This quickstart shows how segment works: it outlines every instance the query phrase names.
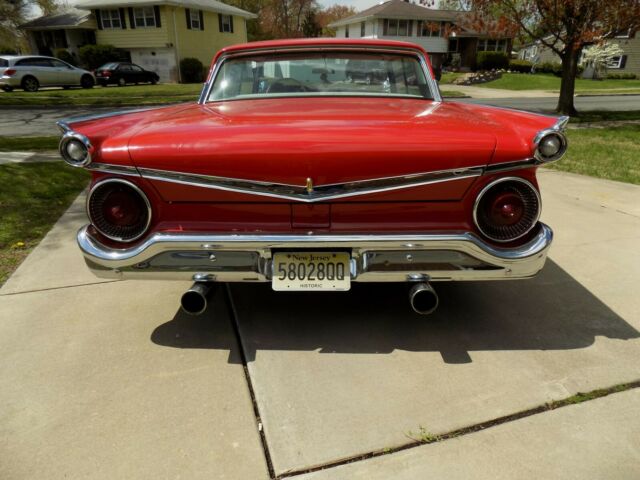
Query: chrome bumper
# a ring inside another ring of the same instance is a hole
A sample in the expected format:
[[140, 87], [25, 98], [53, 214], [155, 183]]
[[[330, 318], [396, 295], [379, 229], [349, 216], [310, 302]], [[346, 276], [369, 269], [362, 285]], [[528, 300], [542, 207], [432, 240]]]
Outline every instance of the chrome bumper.
[[334, 250], [351, 252], [351, 276], [353, 281], [366, 282], [398, 282], [424, 280], [439, 281], [490, 280], [526, 278], [533, 276], [542, 269], [552, 240], [552, 229], [539, 222], [536, 235], [527, 243], [517, 248], [497, 248], [486, 243], [472, 233], [417, 235], [364, 234], [358, 235], [252, 235], [155, 234], [140, 244], [127, 249], [114, 249], [103, 245], [90, 235], [86, 226], [79, 230], [77, 239], [88, 266], [98, 277], [113, 279], [158, 279], [233, 282], [264, 282], [272, 280], [272, 252], [279, 250]]

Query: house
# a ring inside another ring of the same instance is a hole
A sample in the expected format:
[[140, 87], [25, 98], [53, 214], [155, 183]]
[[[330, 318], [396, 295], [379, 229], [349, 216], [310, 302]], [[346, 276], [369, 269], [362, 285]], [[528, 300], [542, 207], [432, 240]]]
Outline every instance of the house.
[[20, 28], [25, 31], [31, 53], [51, 56], [59, 49], [65, 49], [74, 56], [77, 56], [80, 47], [87, 44], [95, 44], [97, 25], [91, 12], [73, 8], [69, 8], [61, 12], [40, 17], [24, 24]]
[[[623, 54], [610, 59], [607, 65], [607, 70], [611, 73], [630, 73], [640, 77], [640, 36], [635, 32], [631, 30], [607, 41], [607, 43], [615, 43], [621, 48]], [[519, 59], [526, 60], [536, 64], [548, 62], [557, 63], [561, 62], [560, 57], [554, 52], [543, 44], [539, 41], [526, 44], [521, 47], [517, 54]]]
[[510, 55], [512, 39], [507, 36], [497, 38], [481, 32], [475, 32], [463, 26], [464, 20], [470, 13], [460, 11], [431, 9], [402, 0], [389, 0], [353, 15], [330, 24], [329, 27], [336, 29], [336, 36], [340, 38], [373, 38], [409, 41], [420, 45], [428, 52], [433, 65], [436, 69], [453, 60], [464, 70], [475, 69], [477, 53], [484, 51], [498, 51]]
[[197, 58], [207, 67], [218, 50], [226, 46], [247, 41], [246, 20], [257, 17], [251, 13], [215, 0], [82, 0], [75, 8], [60, 14], [41, 17], [21, 26], [28, 33], [33, 53], [49, 54], [61, 47], [76, 55], [78, 48], [86, 43], [109, 44], [124, 50], [130, 57], [131, 61], [158, 74], [162, 82], [179, 81], [179, 61], [184, 58]]

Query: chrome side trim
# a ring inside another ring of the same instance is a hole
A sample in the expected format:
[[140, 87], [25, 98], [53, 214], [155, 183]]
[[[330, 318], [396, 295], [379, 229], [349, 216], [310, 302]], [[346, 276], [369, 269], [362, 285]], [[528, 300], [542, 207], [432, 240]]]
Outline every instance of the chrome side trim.
[[[273, 249], [287, 249], [332, 248], [351, 251], [352, 260], [352, 279], [361, 282], [405, 281], [417, 275], [427, 275], [431, 281], [460, 280], [489, 280], [527, 278], [536, 274], [543, 267], [553, 236], [551, 229], [540, 222], [537, 231], [528, 242], [516, 248], [501, 248], [487, 243], [472, 233], [418, 234], [288, 235], [155, 233], [138, 245], [123, 249], [115, 249], [104, 245], [91, 235], [88, 225], [79, 230], [77, 240], [88, 265], [96, 275], [105, 278], [193, 279], [204, 278], [215, 281], [270, 281]], [[388, 268], [387, 261], [393, 262], [393, 268]], [[426, 262], [419, 262], [418, 258], [424, 258]]]
[[162, 108], [164, 106], [152, 106], [154, 107], [149, 107], [125, 110], [118, 110], [107, 112], [69, 117], [56, 121], [56, 124], [64, 134], [65, 133], [72, 131], [71, 124], [107, 118], [126, 114], [142, 112]]
[[101, 163], [92, 163], [87, 166], [87, 170], [118, 175], [133, 176], [141, 177], [139, 172], [137, 168], [132, 166], [120, 165]]
[[307, 185], [293, 185], [196, 174], [174, 172], [144, 168], [138, 169], [143, 178], [227, 191], [257, 195], [309, 203], [390, 191], [448, 181], [482, 176], [484, 170], [482, 166], [468, 168], [447, 170], [376, 179], [315, 186], [310, 190]]
[[[432, 99], [424, 98], [424, 100], [438, 102], [443, 102], [437, 82], [432, 75], [425, 57], [420, 51], [411, 48], [395, 47], [385, 47], [372, 45], [368, 45], [332, 44], [334, 45], [316, 46], [308, 46], [273, 48], [274, 47], [261, 48], [232, 52], [221, 55], [215, 65], [211, 74], [204, 85], [199, 101], [200, 104], [206, 104], [220, 69], [226, 59], [260, 54], [281, 53], [285, 53], [305, 51], [315, 52], [330, 51], [349, 51], [362, 52], [363, 50], [384, 53], [408, 54], [416, 56], [418, 59], [433, 98]], [[232, 100], [228, 100], [217, 100], [222, 102]]]

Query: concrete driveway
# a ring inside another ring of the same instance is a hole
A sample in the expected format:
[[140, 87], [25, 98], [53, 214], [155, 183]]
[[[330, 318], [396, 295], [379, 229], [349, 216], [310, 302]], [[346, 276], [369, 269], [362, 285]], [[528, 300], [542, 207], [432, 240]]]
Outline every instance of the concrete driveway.
[[[537, 279], [516, 282], [437, 284], [443, 306], [428, 319], [410, 313], [404, 285], [356, 285], [350, 293], [317, 295], [272, 293], [268, 285], [236, 285], [219, 290], [205, 318], [186, 317], [178, 309], [178, 298], [188, 284], [168, 282], [104, 282], [92, 277], [85, 269], [72, 237], [85, 219], [79, 199], [0, 291], [0, 478], [205, 478], [244, 479], [285, 477], [310, 479], [521, 478], [637, 478], [640, 467], [640, 389], [633, 388], [598, 399], [547, 411], [536, 407], [580, 393], [640, 380], [640, 297], [636, 292], [640, 269], [640, 187], [545, 170], [540, 174], [544, 203], [543, 220], [555, 227], [556, 237], [548, 265]], [[424, 446], [417, 443], [443, 435], [445, 439]]]

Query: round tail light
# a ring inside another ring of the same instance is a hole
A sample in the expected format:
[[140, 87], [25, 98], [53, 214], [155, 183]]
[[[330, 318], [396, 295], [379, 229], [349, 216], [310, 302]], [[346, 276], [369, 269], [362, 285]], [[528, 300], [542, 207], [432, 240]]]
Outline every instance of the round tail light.
[[141, 237], [148, 229], [151, 219], [151, 208], [148, 198], [137, 186], [128, 181], [120, 179], [107, 179], [95, 185], [89, 193], [87, 208], [89, 217], [94, 227], [103, 235], [112, 240], [123, 242], [131, 242]]
[[529, 232], [535, 225], [540, 215], [541, 205], [539, 193], [531, 183], [523, 179], [512, 177], [508, 177], [493, 181], [482, 190], [478, 196], [474, 208], [474, 222], [481, 233], [486, 237], [497, 242], [508, 242], [520, 238]]

